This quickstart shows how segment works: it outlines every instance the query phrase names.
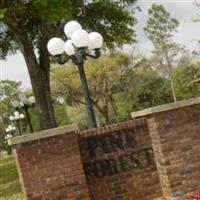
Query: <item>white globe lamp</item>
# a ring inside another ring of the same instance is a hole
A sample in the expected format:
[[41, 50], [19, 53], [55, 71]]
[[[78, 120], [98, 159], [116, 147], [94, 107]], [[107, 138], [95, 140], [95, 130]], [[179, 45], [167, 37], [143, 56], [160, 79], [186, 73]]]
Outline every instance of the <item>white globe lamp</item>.
[[72, 43], [75, 47], [80, 48], [87, 47], [89, 43], [89, 38], [88, 34], [85, 30], [81, 29], [76, 31], [75, 31], [72, 36]]
[[21, 119], [23, 119], [25, 117], [24, 114], [20, 114], [19, 117]]
[[73, 33], [76, 31], [81, 29], [82, 28], [80, 24], [78, 22], [74, 21], [69, 21], [71, 22], [66, 23], [64, 27], [64, 31], [65, 35], [69, 38], [71, 38]]
[[24, 105], [30, 104], [29, 103], [29, 101], [27, 97], [25, 95], [25, 97], [21, 99], [21, 103]]
[[55, 37], [51, 39], [50, 39], [47, 45], [47, 48], [50, 54], [53, 55], [58, 55], [63, 53], [64, 51], [64, 46], [65, 44], [63, 40], [59, 38]]
[[15, 108], [19, 107], [19, 102], [17, 101], [13, 101], [12, 104], [13, 107]]
[[31, 97], [30, 96], [28, 100], [30, 104], [35, 104], [36, 100], [35, 102], [35, 98], [36, 97], [32, 96]]
[[75, 54], [75, 51], [71, 40], [68, 40], [65, 44], [65, 51], [68, 56], [71, 56]]
[[99, 49], [102, 47], [103, 43], [103, 39], [102, 35], [97, 32], [92, 32], [90, 33], [89, 34], [89, 44], [88, 46], [90, 50]]
[[19, 112], [17, 111], [15, 111], [14, 114], [14, 116], [19, 116]]
[[12, 121], [15, 119], [14, 116], [10, 116], [9, 118], [11, 122]]

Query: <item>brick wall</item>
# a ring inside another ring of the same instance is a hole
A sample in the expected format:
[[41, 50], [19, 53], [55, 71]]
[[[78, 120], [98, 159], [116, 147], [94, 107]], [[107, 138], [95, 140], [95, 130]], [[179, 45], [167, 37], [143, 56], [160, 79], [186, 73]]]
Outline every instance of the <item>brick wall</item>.
[[117, 199], [131, 200], [135, 199], [142, 200], [151, 200], [161, 196], [162, 195], [158, 173], [156, 169], [152, 147], [146, 120], [140, 119], [138, 120], [134, 120], [89, 131], [80, 132], [81, 141], [80, 139], [80, 146], [81, 152], [89, 187], [93, 200], [119, 200]]
[[24, 200], [135, 200], [185, 200], [191, 195], [200, 191], [200, 98], [197, 99], [180, 102], [148, 109], [135, 113], [131, 116], [139, 118], [134, 120], [86, 131], [81, 132], [77, 135], [78, 127], [74, 125], [66, 127], [44, 131], [39, 133], [29, 134], [10, 139], [10, 144], [13, 145], [16, 151], [15, 156], [21, 183], [24, 193]]
[[163, 112], [153, 114], [148, 117], [148, 122], [154, 151], [162, 187], [163, 193], [163, 197], [168, 200], [177, 199], [181, 200], [185, 199], [192, 194], [197, 193], [200, 189], [200, 104], [198, 104], [171, 110]]
[[32, 141], [20, 144], [15, 147], [17, 153], [15, 154], [21, 181], [23, 190], [24, 192], [25, 200], [75, 200], [73, 199], [82, 200], [90, 200], [87, 184], [83, 170], [79, 148], [78, 143], [78, 135], [74, 133], [71, 133], [45, 138]]

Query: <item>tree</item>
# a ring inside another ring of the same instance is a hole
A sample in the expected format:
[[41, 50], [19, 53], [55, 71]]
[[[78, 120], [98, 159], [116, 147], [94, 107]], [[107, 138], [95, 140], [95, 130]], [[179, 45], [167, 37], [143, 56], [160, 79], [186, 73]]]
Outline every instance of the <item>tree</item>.
[[[16, 0], [10, 1], [0, 0], [0, 42], [3, 47], [1, 50], [0, 55], [3, 59], [8, 53], [14, 53], [19, 49], [22, 53], [25, 59], [28, 68], [33, 90], [36, 100], [40, 122], [43, 129], [51, 128], [56, 126], [54, 111], [52, 104], [50, 81], [50, 60], [46, 45], [49, 39], [54, 36], [62, 36], [62, 33], [64, 22], [73, 19], [78, 20], [87, 30], [96, 30], [102, 34], [109, 48], [126, 43], [130, 43], [135, 41], [135, 34], [133, 27], [136, 21], [132, 14], [134, 10], [129, 10], [130, 6], [133, 6], [136, 0], [122, 0], [114, 1], [108, 0], [104, 1], [98, 0], [98, 1], [68, 0]], [[121, 32], [124, 34], [119, 34]]]
[[118, 94], [116, 98], [117, 108], [118, 113], [120, 113], [119, 118], [120, 116], [120, 121], [129, 119], [130, 115], [130, 113], [136, 111], [150, 107], [165, 104], [170, 102], [173, 100], [171, 94], [170, 87], [170, 82], [165, 78], [160, 76], [154, 71], [149, 67], [148, 66], [144, 68], [138, 67], [140, 68], [135, 69], [135, 78], [133, 85], [130, 85], [129, 89], [127, 92], [123, 92], [120, 94]]
[[55, 113], [58, 125], [59, 126], [63, 126], [69, 124], [69, 119], [68, 114], [66, 108], [66, 103], [64, 102], [59, 101], [55, 99], [54, 102], [55, 109]]
[[183, 100], [200, 96], [200, 90], [199, 86], [193, 87], [195, 86], [190, 85], [191, 82], [195, 80], [199, 80], [200, 74], [200, 70], [199, 63], [189, 63], [187, 64], [178, 66], [174, 71], [172, 75], [173, 77], [173, 79], [176, 85], [177, 97], [181, 100]]
[[172, 72], [173, 68], [173, 63], [175, 58], [178, 54], [183, 48], [178, 44], [172, 41], [173, 31], [174, 33], [177, 29], [179, 23], [175, 18], [171, 18], [170, 15], [165, 9], [162, 5], [153, 4], [151, 8], [149, 10], [149, 19], [148, 19], [146, 27], [144, 29], [148, 37], [152, 42], [154, 46], [154, 55], [158, 58], [160, 62], [159, 62], [162, 67], [167, 65], [167, 73], [170, 79], [171, 84], [171, 88], [174, 101], [176, 102], [176, 97], [174, 85], [173, 81], [171, 77]]

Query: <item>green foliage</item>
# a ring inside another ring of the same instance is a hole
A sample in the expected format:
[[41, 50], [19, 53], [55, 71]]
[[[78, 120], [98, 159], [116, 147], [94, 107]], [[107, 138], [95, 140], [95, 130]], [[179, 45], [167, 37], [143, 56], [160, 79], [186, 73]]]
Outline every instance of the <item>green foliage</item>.
[[0, 150], [6, 151], [8, 155], [11, 155], [12, 153], [12, 149], [10, 145], [8, 145], [7, 141], [3, 141], [5, 142], [1, 142], [0, 145]]
[[11, 110], [11, 101], [17, 97], [20, 91], [21, 82], [19, 82], [8, 80], [1, 80], [0, 83], [0, 88], [1, 92], [0, 97], [0, 113], [4, 114], [8, 113], [9, 110]]
[[197, 87], [189, 87], [189, 83], [197, 78], [197, 75], [199, 75], [200, 69], [199, 65], [197, 64], [188, 64], [190, 65], [181, 66], [177, 67], [174, 71], [172, 76], [174, 83], [176, 87], [176, 92], [178, 100], [183, 100], [200, 96], [200, 89], [197, 85]]
[[[57, 124], [59, 126], [63, 126], [69, 124], [69, 121], [66, 109], [66, 107], [65, 103], [62, 103], [55, 99], [53, 104], [56, 118]], [[33, 108], [29, 108], [29, 113], [31, 121], [34, 131], [34, 132], [42, 130], [40, 128], [40, 123], [37, 114], [37, 108], [35, 107]], [[21, 122], [21, 124], [23, 128], [23, 134], [30, 133], [29, 127], [27, 122], [26, 119], [22, 122], [24, 123]]]
[[[165, 78], [161, 77], [155, 72], [151, 70], [149, 66], [143, 67], [144, 63], [143, 58], [138, 59], [141, 61], [133, 63], [132, 57], [121, 53], [117, 53], [113, 54], [106, 54], [97, 60], [88, 60], [85, 67], [89, 87], [91, 95], [97, 118], [101, 125], [129, 119], [131, 111], [142, 109], [148, 107], [171, 102], [172, 98], [170, 91], [169, 81]], [[84, 129], [86, 121], [83, 124], [83, 119], [86, 118], [85, 105], [81, 88], [79, 75], [76, 67], [71, 64], [67, 64], [63, 66], [55, 66], [51, 75], [52, 91], [54, 95], [65, 100], [68, 106], [68, 115], [71, 122], [78, 122]]]
[[149, 69], [147, 69], [143, 72], [139, 71], [138, 74], [139, 78], [139, 82], [134, 91], [133, 98], [133, 102], [135, 98], [136, 105], [135, 103], [135, 109], [137, 109], [137, 110], [149, 107], [163, 104], [168, 103], [172, 101], [172, 98], [169, 85], [170, 85], [168, 80], [158, 76], [156, 72]]
[[[162, 5], [154, 4], [153, 4], [151, 8], [149, 10], [149, 19], [148, 19], [146, 27], [144, 29], [148, 37], [152, 42], [154, 46], [154, 50], [153, 52], [156, 57], [159, 61], [160, 65], [159, 64], [159, 68], [162, 68], [162, 72], [164, 76], [170, 77], [172, 73], [174, 62], [177, 55], [182, 51], [184, 51], [184, 47], [182, 47], [178, 44], [172, 41], [173, 32], [177, 30], [179, 23], [175, 18], [171, 18], [169, 13], [165, 9]], [[176, 96], [174, 84], [171, 78], [170, 81], [171, 89], [174, 101], [176, 102]]]
[[[20, 89], [21, 83], [19, 82], [8, 80], [4, 80], [0, 81], [1, 88], [0, 105], [0, 114], [1, 112], [0, 119], [0, 142], [5, 150], [11, 150], [3, 143], [4, 139], [3, 133], [5, 132], [5, 129], [10, 122], [9, 121], [8, 117], [14, 112], [14, 108], [12, 106], [11, 102], [15, 100], [19, 100], [18, 96], [21, 90]], [[56, 100], [54, 101], [54, 105], [56, 116], [58, 121], [58, 125], [60, 126], [68, 124], [68, 119], [65, 107], [65, 105]], [[37, 114], [36, 109], [37, 111], [36, 107], [30, 107], [28, 111], [30, 116], [31, 122], [35, 132], [40, 130], [40, 123]], [[22, 129], [23, 134], [28, 133], [30, 133], [29, 127], [26, 118], [25, 119], [20, 121], [20, 122]], [[30, 90], [25, 92], [25, 95], [28, 97], [33, 95], [32, 90], [31, 92]], [[20, 109], [20, 112], [25, 114], [23, 115], [27, 116], [23, 109]]]
[[68, 116], [65, 102], [61, 102], [57, 100], [56, 100], [54, 104], [55, 113], [56, 117], [56, 119], [58, 126], [63, 126], [69, 124], [69, 120]]
[[[47, 31], [45, 33], [49, 38], [53, 36], [59, 36], [63, 34], [63, 23], [73, 19], [80, 21], [85, 29], [98, 31], [102, 34], [106, 42], [107, 46], [111, 48], [115, 45], [121, 45], [125, 43], [130, 43], [135, 41], [135, 33], [133, 27], [136, 22], [136, 20], [133, 15], [134, 11], [134, 7], [130, 10], [125, 7], [134, 5], [136, 0], [112, 1], [108, 0], [104, 1], [99, 0], [86, 2], [79, 0], [74, 1], [68, 0], [33, 0], [25, 1], [21, 0], [19, 1], [0, 1], [0, 43], [5, 47], [1, 51], [0, 57], [4, 58], [9, 53], [14, 53], [19, 47], [19, 41], [16, 41], [16, 34], [12, 26], [18, 26], [18, 29], [23, 29], [25, 35], [26, 33], [32, 42], [34, 48], [39, 48], [40, 39], [41, 39], [43, 31]], [[44, 30], [44, 26], [48, 28], [48, 30]], [[81, 10], [82, 15], [78, 14]], [[123, 32], [123, 34], [119, 34], [119, 32]]]
[[179, 22], [174, 18], [170, 18], [169, 14], [162, 5], [153, 4], [151, 8], [149, 10], [149, 19], [148, 19], [146, 27], [144, 29], [147, 34], [148, 37], [152, 42], [155, 48], [155, 53], [158, 55], [164, 54], [170, 50], [177, 48], [178, 46], [176, 43], [172, 42], [171, 37], [172, 39], [173, 34], [172, 34], [177, 28], [179, 24]]
[[4, 17], [7, 10], [8, 9], [1, 9], [0, 12], [0, 19], [1, 21]]
[[10, 97], [15, 95], [17, 95], [15, 94], [19, 92], [19, 88], [21, 84], [21, 82], [18, 82], [6, 79], [7, 80], [2, 80], [0, 81], [1, 89], [1, 97], [0, 95], [1, 100], [5, 97]]
[[[200, 13], [197, 13], [195, 17], [193, 19], [194, 22], [199, 22], [200, 20]], [[200, 10], [200, 2], [196, 0], [194, 2], [194, 4], [196, 7], [197, 8]]]
[[[135, 42], [135, 32], [133, 28], [136, 23], [136, 19], [130, 14], [130, 10], [126, 9], [125, 5], [130, 6], [136, 2], [134, 1], [121, 1], [121, 3], [118, 2], [120, 1], [111, 1], [108, 0], [104, 1], [93, 1], [84, 8], [85, 10], [86, 15], [81, 21], [90, 31], [95, 30], [101, 33], [103, 37], [106, 42], [106, 44], [109, 48], [113, 48], [113, 46], [117, 45], [121, 45], [125, 43], [129, 43], [130, 44], [134, 42]], [[132, 8], [131, 10], [132, 14], [134, 12], [134, 8]], [[119, 34], [119, 33], [123, 33], [124, 34]]]
[[192, 55], [194, 59], [199, 60], [200, 60], [200, 39], [197, 44], [197, 50], [192, 51]]
[[[129, 66], [130, 62], [129, 57], [123, 54], [110, 54], [108, 55], [102, 55], [100, 59], [96, 60], [89, 59], [86, 64], [85, 69], [94, 106], [100, 114], [104, 119], [104, 123], [110, 123], [110, 116], [116, 115], [114, 100], [114, 95], [119, 92], [124, 90], [129, 87], [129, 82], [132, 78], [131, 76], [132, 70]], [[52, 71], [51, 77], [52, 87], [52, 91], [55, 96], [63, 98], [69, 106], [79, 106], [85, 104], [83, 99], [82, 88], [81, 89], [79, 74], [75, 66], [70, 64], [66, 64], [65, 66], [59, 67], [55, 67]]]
[[179, 54], [185, 52], [185, 48], [179, 44], [176, 43], [172, 41], [173, 33], [177, 31], [177, 26], [178, 28], [179, 23], [175, 18], [171, 18], [169, 13], [165, 9], [162, 5], [153, 4], [151, 8], [149, 10], [149, 19], [148, 19], [146, 27], [144, 29], [149, 39], [150, 39], [154, 46], [153, 55], [155, 60], [157, 60], [158, 66], [153, 66], [161, 72], [166, 76], [170, 76], [171, 75], [173, 66], [175, 63]]
[[157, 73], [148, 68], [144, 69], [137, 69], [135, 72], [136, 79], [134, 85], [130, 86], [129, 90], [118, 95], [116, 103], [117, 103], [117, 107], [120, 119], [120, 121], [122, 120], [126, 120], [130, 117], [130, 113], [134, 111], [140, 110], [145, 108], [159, 105], [171, 102], [172, 98], [169, 85], [169, 81], [166, 79], [157, 75]]
[[5, 19], [11, 12], [16, 13], [18, 17], [26, 17], [27, 23], [28, 23], [33, 20], [42, 20], [48, 22], [57, 22], [61, 17], [65, 17], [69, 15], [69, 11], [71, 6], [71, 2], [70, 1], [58, 0], [31, 0], [27, 1], [22, 0], [18, 1], [1, 1], [1, 9], [3, 13], [2, 15]]
[[[32, 108], [29, 108], [29, 113], [31, 121], [32, 127], [33, 125], [34, 132], [39, 131], [40, 131], [40, 123], [37, 115], [36, 108], [36, 107]], [[30, 131], [27, 120], [26, 121], [26, 117], [24, 121], [23, 119], [23, 123], [21, 123], [23, 128], [23, 133], [30, 133]]]
[[[173, 101], [173, 97], [171, 93], [170, 82], [170, 78], [160, 76], [157, 72], [152, 70], [151, 65], [151, 59], [148, 60], [141, 57], [138, 62], [134, 64], [130, 56], [118, 53], [118, 54], [106, 54], [97, 60], [88, 60], [85, 67], [88, 83], [92, 98], [95, 111], [98, 121], [102, 125], [115, 122], [123, 121], [129, 119], [131, 112], [154, 106], [165, 104]], [[77, 68], [73, 64], [69, 64], [62, 66], [55, 66], [51, 73], [53, 95], [62, 98], [66, 101], [69, 119], [71, 123], [78, 122], [82, 129], [86, 129], [87, 120], [84, 101]], [[174, 83], [176, 87], [177, 99], [182, 100], [194, 97], [199, 96], [199, 88], [190, 88], [186, 86], [195, 78], [196, 78], [200, 71], [198, 63], [194, 65], [191, 62], [190, 57], [184, 56], [179, 61], [179, 66], [173, 70], [172, 77]]]
[[[39, 109], [43, 112], [38, 112], [41, 126], [43, 128], [50, 128], [55, 127], [55, 118], [52, 106], [48, 106], [44, 107], [43, 105], [51, 105], [52, 101], [50, 96], [49, 77], [50, 67], [49, 56], [46, 45], [49, 39], [57, 36], [66, 39], [63, 33], [63, 29], [64, 23], [70, 20], [77, 20], [89, 31], [99, 31], [103, 36], [108, 48], [111, 48], [135, 41], [135, 33], [133, 27], [135, 25], [136, 21], [133, 15], [135, 0], [120, 0], [116, 1], [110, 0], [103, 1], [99, 0], [88, 1], [78, 0], [28, 0], [6, 1], [2, 0], [0, 3], [1, 18], [0, 19], [0, 44], [5, 47], [0, 52], [0, 57], [4, 58], [10, 53], [15, 53], [17, 49], [20, 49], [24, 57], [29, 70], [30, 77], [33, 84], [33, 89]], [[35, 49], [37, 49], [37, 54], [36, 56]], [[124, 34], [119, 34], [121, 32]]]
[[[87, 114], [85, 109], [85, 105], [73, 106], [69, 106], [67, 105], [66, 107], [69, 118], [69, 124], [76, 123], [77, 123], [80, 130], [84, 130], [88, 128], [88, 119]], [[97, 121], [99, 121], [98, 119], [98, 115], [96, 115], [97, 119]]]
[[[12, 54], [16, 53], [17, 49], [19, 48], [18, 44], [17, 44], [15, 39], [13, 33], [9, 31], [7, 26], [4, 24], [0, 22], [0, 43], [3, 48], [0, 48], [0, 58], [3, 59], [5, 58], [7, 54]], [[0, 20], [1, 22], [1, 18]]]
[[[12, 106], [11, 102], [15, 100], [18, 100], [18, 96], [21, 90], [20, 88], [21, 84], [21, 82], [19, 82], [8, 80], [3, 80], [0, 82], [1, 86], [1, 90], [2, 92], [0, 102], [0, 111], [2, 119], [2, 123], [0, 123], [0, 135], [1, 133], [0, 142], [4, 141], [3, 140], [3, 136], [2, 136], [5, 131], [6, 127], [10, 124], [9, 117], [14, 112], [14, 108]], [[20, 123], [22, 128], [22, 132], [25, 133], [29, 133], [28, 124], [25, 117], [25, 119], [20, 121]], [[30, 114], [31, 118], [33, 115], [33, 119], [36, 118], [36, 127], [38, 127], [38, 120], [36, 116], [35, 111], [32, 111], [32, 109], [28, 109], [31, 111]], [[33, 122], [34, 126], [35, 126], [35, 121]], [[23, 110], [20, 110], [20, 112], [23, 112]], [[34, 114], [31, 113], [34, 112]], [[4, 146], [6, 147], [5, 144]]]

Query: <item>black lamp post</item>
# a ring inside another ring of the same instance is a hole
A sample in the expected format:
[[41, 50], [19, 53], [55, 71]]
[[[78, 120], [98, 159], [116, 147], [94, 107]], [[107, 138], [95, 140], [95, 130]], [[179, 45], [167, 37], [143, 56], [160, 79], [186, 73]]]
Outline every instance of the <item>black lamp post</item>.
[[34, 132], [30, 117], [29, 112], [30, 111], [28, 111], [30, 107], [34, 107], [35, 105], [35, 98], [32, 96], [28, 98], [24, 95], [26, 94], [21, 93], [19, 96], [19, 101], [16, 101], [16, 100], [12, 102], [13, 107], [18, 111], [21, 109], [23, 109], [25, 113], [29, 127], [31, 133], [33, 133]]
[[[85, 30], [83, 30], [81, 26], [78, 22], [74, 21], [70, 21], [65, 25], [64, 30], [65, 33], [68, 39], [65, 43], [61, 38], [53, 38], [48, 42], [47, 47], [50, 54], [56, 56], [62, 54], [65, 50], [65, 52], [69, 57], [72, 61], [78, 68], [81, 81], [82, 88], [86, 104], [87, 111], [89, 120], [89, 124], [90, 128], [94, 128], [97, 127], [97, 124], [93, 108], [92, 102], [89, 91], [85, 73], [84, 68], [84, 63], [88, 56], [89, 57], [96, 59], [100, 57], [101, 53], [101, 48], [103, 44], [103, 38], [100, 34], [96, 32], [92, 32], [88, 34]], [[59, 64], [63, 64], [68, 60], [63, 60], [59, 59]]]

